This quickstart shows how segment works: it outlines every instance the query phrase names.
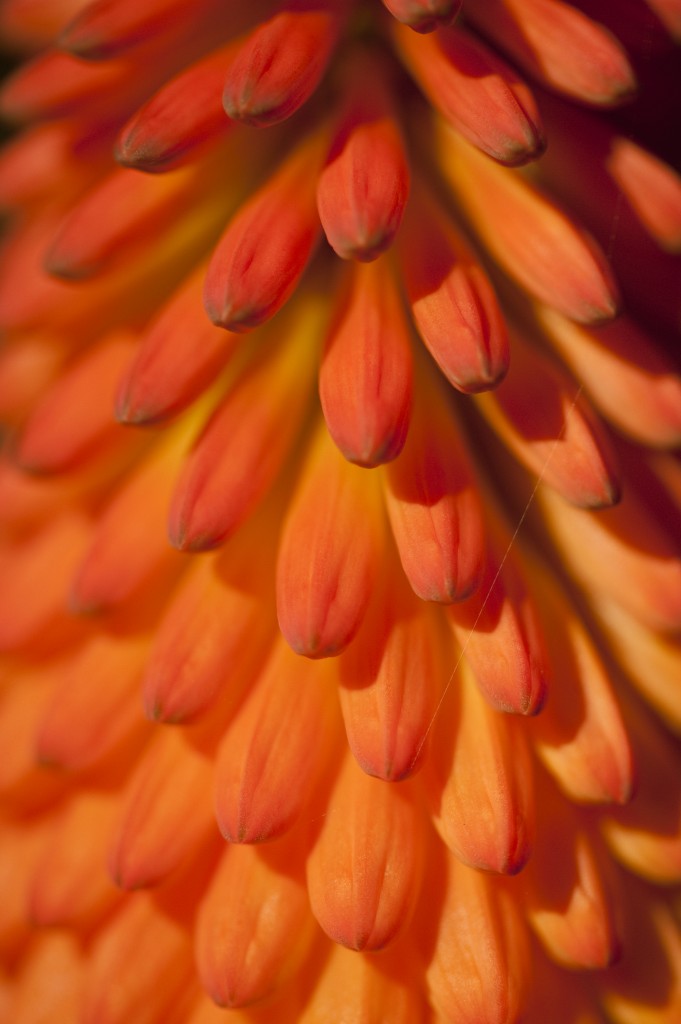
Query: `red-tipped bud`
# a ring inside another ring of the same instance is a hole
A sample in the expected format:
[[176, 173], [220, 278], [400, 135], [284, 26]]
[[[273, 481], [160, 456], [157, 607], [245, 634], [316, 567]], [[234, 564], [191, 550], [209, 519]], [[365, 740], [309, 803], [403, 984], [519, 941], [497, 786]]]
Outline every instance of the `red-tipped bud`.
[[223, 136], [232, 126], [232, 122], [226, 117], [220, 101], [220, 89], [224, 80], [225, 70], [234, 51], [232, 43], [209, 54], [165, 84], [125, 125], [118, 137], [116, 145], [116, 157], [123, 165], [150, 172], [164, 172], [179, 166], [203, 144]]
[[440, 135], [440, 167], [465, 206], [466, 214], [494, 258], [512, 278], [532, 295], [571, 319], [585, 323], [595, 323], [612, 319], [618, 310], [619, 297], [613, 276], [604, 254], [592, 238], [520, 173], [495, 165], [445, 126]]
[[278, 620], [283, 634], [296, 653], [315, 658], [335, 655], [348, 645], [359, 628], [375, 582], [382, 545], [382, 521], [376, 483], [366, 472], [348, 463], [336, 449], [322, 425], [307, 460], [284, 526], [277, 563], [276, 582]]
[[317, 134], [298, 147], [275, 174], [242, 206], [228, 226], [211, 257], [204, 288], [205, 307], [213, 323], [232, 331], [245, 331], [267, 320], [284, 304], [295, 288], [311, 256], [320, 234], [314, 194], [316, 170], [320, 160], [323, 138]]
[[386, 468], [385, 477], [387, 506], [392, 529], [404, 571], [415, 593], [423, 599], [447, 603], [465, 598], [478, 586], [484, 563], [484, 530], [481, 504], [471, 465], [457, 423], [436, 387], [432, 387], [427, 402], [421, 401], [415, 407], [407, 442], [400, 456]]
[[460, 28], [441, 29], [429, 36], [419, 36], [406, 28], [398, 27], [394, 33], [400, 52], [410, 71], [431, 102], [453, 126], [474, 145], [499, 162], [510, 165], [522, 164], [537, 157], [545, 147], [539, 112], [531, 91], [510, 67], [475, 37]]
[[336, 42], [342, 22], [342, 5], [334, 0], [319, 0], [319, 2], [295, 4], [287, 10], [281, 11], [255, 29], [240, 46], [228, 69], [222, 100], [225, 111], [231, 118], [256, 126], [274, 125], [292, 115], [312, 94], [321, 80]]
[[408, 160], [396, 116], [385, 69], [372, 57], [360, 52], [348, 64], [343, 82], [345, 99], [325, 166], [320, 174], [317, 189], [319, 215], [329, 243], [339, 256], [366, 261], [374, 259], [391, 244], [400, 224], [409, 192], [410, 176]]
[[[337, 712], [332, 690], [328, 690], [327, 664], [299, 658], [279, 638], [260, 678], [224, 735], [217, 757], [215, 776], [215, 808], [220, 831], [229, 842], [254, 843], [276, 838], [291, 828], [309, 797], [314, 783], [323, 773], [329, 755], [336, 746]], [[291, 699], [294, 690], [300, 699]]]
[[534, 831], [534, 794], [531, 758], [519, 720], [491, 708], [480, 692], [466, 665], [462, 663], [440, 706], [431, 743], [431, 754], [424, 768], [424, 776], [437, 829], [450, 850], [462, 861], [477, 869], [515, 875], [524, 867], [530, 855]]
[[465, 392], [475, 392], [495, 387], [506, 373], [509, 358], [508, 339], [504, 319], [489, 280], [463, 239], [448, 220], [447, 215], [421, 192], [410, 205], [403, 229], [398, 239], [398, 251], [405, 285], [415, 323], [426, 346], [451, 384]]
[[475, 594], [466, 601], [453, 605], [448, 610], [449, 619], [466, 660], [472, 668], [479, 688], [491, 706], [500, 711], [529, 715], [536, 714], [541, 708], [546, 697], [548, 670], [547, 660], [537, 615], [515, 553], [508, 550], [502, 560], [496, 552], [488, 557], [483, 578]]
[[238, 336], [216, 328], [207, 318], [201, 302], [205, 269], [202, 264], [180, 287], [161, 311], [141, 339], [135, 356], [120, 382], [116, 402], [116, 416], [122, 423], [149, 424], [168, 418], [181, 410], [206, 388], [227, 361], [239, 341]]
[[318, 309], [294, 309], [287, 328], [280, 321], [277, 328], [283, 339], [277, 347], [271, 346], [241, 375], [210, 418], [183, 467], [175, 486], [169, 514], [169, 535], [172, 543], [181, 550], [207, 550], [223, 542], [249, 515], [273, 484], [285, 465], [309, 407], [314, 359], [305, 352], [305, 344], [315, 347], [320, 326]]
[[384, 567], [381, 584], [377, 589], [359, 634], [340, 659], [340, 698], [348, 743], [360, 767], [369, 774], [390, 781], [402, 780], [418, 770], [427, 751], [427, 740], [440, 691], [449, 677], [451, 663], [444, 650], [432, 610], [417, 599], [401, 576], [400, 568], [391, 564]]
[[618, 502], [620, 491], [616, 471], [615, 455], [604, 427], [583, 396], [577, 383], [557, 365], [526, 341], [519, 331], [512, 335], [512, 358], [508, 375], [496, 391], [477, 397], [476, 403], [501, 439], [532, 474], [573, 504], [587, 508], [606, 507]]
[[371, 264], [353, 266], [341, 291], [335, 317], [327, 336], [319, 376], [319, 392], [326, 423], [335, 442], [348, 460], [363, 466], [373, 466], [394, 459], [402, 449], [407, 433], [411, 409], [412, 385], [412, 356], [410, 335], [397, 285], [390, 268], [382, 259]]
[[587, 103], [606, 105], [617, 104], [628, 98], [636, 89], [636, 80], [623, 46], [605, 27], [589, 17], [572, 4], [559, 0], [479, 0], [470, 7], [473, 23], [514, 59], [518, 65], [544, 85]]

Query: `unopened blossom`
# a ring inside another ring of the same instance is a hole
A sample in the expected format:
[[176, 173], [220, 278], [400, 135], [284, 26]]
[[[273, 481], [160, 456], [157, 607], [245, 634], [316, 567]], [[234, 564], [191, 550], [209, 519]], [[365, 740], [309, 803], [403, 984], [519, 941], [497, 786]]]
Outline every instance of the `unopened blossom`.
[[4, 427], [0, 471], [0, 1021], [18, 1024], [677, 1024], [681, 1017], [681, 376], [678, 357], [681, 326], [681, 0], [0, 0], [0, 33], [12, 66], [0, 92], [8, 139], [0, 155], [0, 413]]

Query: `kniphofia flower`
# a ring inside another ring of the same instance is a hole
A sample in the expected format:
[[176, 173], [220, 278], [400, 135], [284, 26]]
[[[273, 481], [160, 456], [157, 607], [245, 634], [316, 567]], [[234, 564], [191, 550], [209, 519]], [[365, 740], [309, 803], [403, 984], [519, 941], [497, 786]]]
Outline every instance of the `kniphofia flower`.
[[681, 691], [681, 377], [681, 237], [679, 0], [241, 0], [2, 0], [0, 20], [5, 47], [27, 58], [5, 83], [0, 106], [15, 127], [0, 159], [0, 200], [7, 216], [0, 284], [0, 406], [6, 426], [0, 485], [2, 544], [0, 741], [1, 1019], [16, 1024], [248, 1024], [514, 1024], [674, 1024], [681, 1019]]

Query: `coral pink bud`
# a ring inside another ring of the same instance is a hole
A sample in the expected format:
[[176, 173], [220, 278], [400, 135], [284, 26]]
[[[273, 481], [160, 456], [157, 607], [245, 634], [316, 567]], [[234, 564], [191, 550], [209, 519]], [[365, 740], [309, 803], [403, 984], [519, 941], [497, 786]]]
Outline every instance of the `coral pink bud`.
[[401, 455], [387, 467], [385, 477], [387, 506], [392, 529], [404, 571], [415, 593], [423, 599], [444, 602], [461, 600], [475, 590], [479, 582], [484, 562], [484, 532], [481, 503], [469, 459], [456, 422], [435, 385], [430, 390], [427, 403], [422, 401], [415, 408], [407, 441]]
[[418, 32], [431, 32], [440, 25], [450, 24], [456, 17], [462, 5], [462, 0], [383, 0], [385, 6], [396, 19]]
[[249, 35], [239, 48], [227, 71], [222, 100], [225, 111], [231, 118], [256, 126], [270, 125], [286, 119], [304, 103], [315, 90], [325, 70], [337, 39], [342, 22], [342, 5], [335, 0], [319, 0], [315, 2], [294, 4], [262, 24]]
[[356, 264], [350, 269], [327, 337], [319, 375], [319, 393], [326, 423], [335, 442], [348, 460], [363, 466], [374, 466], [394, 459], [403, 446], [407, 433], [411, 408], [412, 384], [412, 358], [410, 334], [397, 284], [390, 267], [383, 259], [370, 264]]
[[281, 631], [295, 652], [314, 658], [333, 656], [345, 648], [357, 632], [367, 606], [376, 577], [382, 545], [382, 521], [376, 482], [362, 470], [348, 463], [333, 445], [322, 426], [307, 459], [283, 529], [276, 571], [277, 612]]
[[634, 790], [634, 767], [631, 748], [612, 682], [612, 674], [583, 624], [575, 606], [568, 600], [555, 580], [536, 563], [531, 562], [532, 582], [541, 616], [541, 623], [551, 655], [552, 682], [550, 698], [533, 725], [532, 733], [535, 750], [567, 798], [578, 803], [626, 803]]
[[315, 135], [297, 148], [274, 175], [243, 205], [228, 226], [212, 255], [205, 281], [204, 304], [213, 324], [235, 331], [245, 331], [270, 318], [286, 301], [296, 286], [312, 254], [320, 234], [314, 194], [316, 168], [320, 162], [322, 137]]
[[403, 277], [414, 320], [423, 341], [451, 384], [465, 392], [475, 392], [496, 386], [506, 373], [509, 355], [505, 322], [489, 280], [463, 239], [449, 221], [445, 213], [421, 190], [410, 205], [403, 229], [398, 240], [398, 250]]
[[538, 110], [532, 92], [510, 67], [481, 42], [461, 28], [441, 29], [429, 36], [418, 36], [407, 28], [397, 27], [394, 34], [401, 54], [412, 74], [431, 102], [453, 126], [482, 151], [502, 163], [510, 165], [522, 164], [537, 157], [544, 149], [543, 131]]
[[317, 200], [320, 218], [329, 243], [340, 257], [371, 261], [390, 245], [399, 227], [409, 192], [410, 177], [409, 164], [394, 108], [386, 72], [374, 59], [361, 52], [354, 55], [345, 70], [344, 101], [326, 163], [320, 174], [317, 189]]
[[408, 782], [398, 786], [387, 785], [363, 773], [350, 753], [346, 752], [344, 762], [330, 796], [321, 828], [307, 861], [307, 880], [312, 911], [323, 929], [334, 941], [355, 950], [378, 950], [389, 944], [407, 923], [417, 895], [422, 855], [418, 808]]

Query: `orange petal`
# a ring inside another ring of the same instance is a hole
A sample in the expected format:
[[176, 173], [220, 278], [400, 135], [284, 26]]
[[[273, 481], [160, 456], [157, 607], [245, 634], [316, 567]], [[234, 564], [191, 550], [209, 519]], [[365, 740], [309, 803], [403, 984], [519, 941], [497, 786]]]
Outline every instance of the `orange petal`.
[[305, 957], [316, 929], [310, 910], [304, 880], [290, 867], [301, 854], [288, 839], [268, 846], [233, 846], [225, 848], [221, 860], [199, 908], [196, 941], [196, 955], [201, 982], [218, 1005], [224, 1007], [249, 1006], [264, 999], [286, 982]]
[[237, 378], [208, 421], [183, 466], [176, 483], [170, 508], [168, 532], [172, 543], [181, 550], [199, 551], [213, 548], [227, 539], [252, 512], [282, 472], [309, 410], [314, 359], [323, 313], [321, 307], [315, 304], [292, 310], [288, 322], [277, 321], [277, 338], [267, 338], [265, 347]]
[[673, 252], [681, 251], [681, 176], [670, 166], [629, 139], [615, 136], [607, 164], [610, 173], [648, 231], [663, 248]]
[[270, 318], [286, 301], [295, 288], [312, 254], [319, 237], [320, 229], [314, 198], [315, 168], [319, 164], [324, 137], [320, 134], [309, 138], [297, 147], [276, 172], [239, 210], [228, 226], [212, 255], [204, 284], [204, 303], [212, 323], [230, 330], [245, 331]]
[[143, 725], [139, 697], [140, 678], [148, 647], [145, 637], [118, 637], [104, 633], [93, 637], [72, 655], [59, 672], [50, 701], [46, 706], [36, 736], [37, 755], [41, 760], [72, 770], [85, 768], [102, 761], [108, 755], [120, 752], [129, 742], [138, 738]]
[[314, 3], [296, 4], [260, 24], [243, 42], [229, 67], [223, 93], [223, 106], [229, 117], [256, 126], [267, 126], [286, 119], [304, 104], [319, 84], [337, 40], [342, 21], [342, 5], [333, 0], [319, 0]]
[[88, 927], [113, 908], [119, 897], [104, 868], [109, 837], [117, 807], [118, 793], [83, 791], [72, 798], [57, 819], [39, 858], [32, 880], [29, 901], [29, 910], [32, 920], [43, 926], [67, 925]]
[[95, 453], [100, 457], [111, 457], [112, 451], [134, 440], [117, 428], [113, 416], [113, 403], [118, 379], [131, 354], [131, 337], [125, 333], [106, 335], [99, 344], [88, 348], [84, 356], [65, 368], [59, 379], [35, 405], [20, 435], [16, 457], [22, 465], [41, 472], [69, 470]]
[[2, 713], [0, 719], [0, 741], [5, 751], [0, 767], [0, 788], [5, 806], [9, 808], [16, 805], [24, 815], [53, 803], [63, 789], [65, 780], [46, 770], [36, 755], [36, 735], [42, 715], [53, 690], [56, 671], [53, 662], [52, 671], [14, 671], [9, 686], [5, 678], [0, 706]]
[[414, 597], [398, 571], [386, 566], [359, 634], [349, 648], [342, 654], [339, 666], [341, 706], [349, 745], [361, 768], [370, 775], [389, 781], [400, 781], [419, 769], [427, 750], [426, 743], [440, 690], [448, 677], [449, 669], [435, 616]]
[[213, 381], [234, 350], [239, 339], [236, 335], [218, 329], [207, 320], [201, 299], [206, 266], [202, 265], [187, 278], [161, 310], [141, 340], [137, 353], [120, 383], [116, 404], [116, 416], [122, 423], [151, 424], [175, 414], [185, 407]]
[[509, 354], [505, 322], [489, 280], [466, 244], [441, 209], [432, 202], [425, 192], [420, 192], [410, 204], [404, 227], [398, 238], [398, 250], [402, 273], [415, 324], [426, 346], [451, 384], [465, 392], [474, 392], [496, 386], [506, 373]]
[[607, 856], [596, 836], [592, 836], [573, 806], [561, 798], [544, 780], [545, 789], [539, 802], [537, 841], [527, 872], [526, 904], [529, 921], [552, 959], [567, 968], [603, 969], [611, 965], [620, 954], [620, 942], [615, 911], [625, 893], [616, 892], [621, 900], [616, 900], [603, 869]]
[[343, 96], [343, 104], [336, 126], [331, 147], [317, 184], [317, 203], [321, 222], [330, 245], [340, 257], [371, 261], [391, 245], [400, 224], [409, 193], [410, 175], [408, 159], [394, 106], [386, 70], [374, 55], [359, 51], [347, 57], [339, 87]]
[[630, 743], [613, 687], [612, 673], [603, 661], [577, 610], [568, 600], [552, 577], [533, 563], [532, 580], [551, 658], [553, 676], [550, 699], [532, 726], [532, 737], [538, 755], [568, 798], [579, 803], [608, 802], [627, 803], [634, 789], [634, 767]]
[[459, 1024], [511, 1024], [520, 1019], [531, 989], [530, 958], [526, 929], [520, 915], [515, 894], [498, 879], [469, 868], [450, 857], [448, 863], [447, 877], [434, 950], [427, 978], [432, 1003], [447, 1021], [455, 1021]]
[[221, 557], [196, 560], [177, 587], [156, 630], [144, 677], [144, 703], [148, 717], [165, 722], [178, 722], [188, 720], [200, 714], [218, 700], [221, 714], [235, 709], [260, 669], [276, 631], [271, 582], [271, 548], [265, 543], [258, 543], [239, 534]]
[[178, 171], [173, 175], [157, 179], [133, 173], [126, 168], [117, 168], [101, 181], [69, 211], [46, 255], [46, 267], [51, 274], [68, 279], [79, 279], [94, 276], [129, 254], [132, 248], [140, 245], [147, 246], [149, 237], [161, 232], [190, 206], [194, 198], [194, 171]]
[[373, 779], [361, 770], [350, 754], [346, 753], [344, 762], [329, 798], [322, 824], [307, 861], [307, 880], [312, 912], [329, 937], [353, 950], [379, 950], [392, 942], [407, 924], [417, 896], [423, 852], [422, 835], [425, 823], [421, 821], [413, 792], [407, 783], [398, 787]]
[[71, 606], [80, 613], [118, 606], [134, 593], [160, 579], [170, 579], [180, 570], [181, 558], [172, 549], [166, 537], [165, 524], [175, 470], [185, 443], [183, 435], [176, 433], [144, 459], [127, 478], [112, 500], [99, 520], [91, 542], [72, 583]]
[[[184, 921], [167, 912], [147, 893], [131, 894], [114, 917], [97, 934], [88, 959], [88, 967], [80, 1013], [81, 1024], [121, 1024], [134, 1018], [137, 1024], [155, 1024], [188, 1006], [192, 995], [193, 960], [191, 934]], [[135, 970], [130, 970], [130, 963], [135, 963]]]
[[546, 485], [553, 488], [566, 500], [581, 507], [598, 508], [614, 504], [619, 498], [619, 486], [616, 474], [616, 459], [605, 429], [582, 395], [580, 385], [558, 366], [525, 340], [521, 332], [513, 332], [511, 365], [507, 376], [497, 389], [476, 399], [476, 404], [502, 441], [533, 475]]
[[102, 60], [114, 57], [146, 40], [156, 39], [179, 29], [187, 33], [199, 20], [209, 18], [215, 20], [221, 6], [214, 0], [147, 0], [143, 6], [133, 0], [92, 0], [61, 32], [59, 40], [61, 47], [74, 54], [89, 60]]
[[638, 703], [628, 706], [625, 721], [631, 742], [637, 776], [636, 795], [625, 807], [608, 809], [601, 820], [601, 829], [612, 852], [629, 870], [657, 884], [678, 884], [681, 879], [681, 766], [679, 761], [678, 746]]
[[548, 680], [550, 671], [538, 616], [517, 555], [508, 546], [502, 558], [496, 546], [488, 556], [483, 578], [477, 591], [472, 597], [448, 608], [448, 617], [466, 662], [471, 666], [478, 687], [489, 704], [498, 711], [532, 715], [540, 711], [546, 698]]
[[445, 702], [440, 705], [431, 743], [432, 755], [423, 771], [437, 829], [447, 845], [461, 861], [476, 868], [513, 875], [522, 869], [529, 857], [534, 827], [534, 804], [531, 761], [518, 721], [491, 709], [463, 665], [447, 691]]
[[419, 36], [405, 27], [397, 26], [393, 34], [403, 60], [428, 99], [451, 125], [474, 145], [495, 160], [508, 165], [522, 164], [537, 157], [543, 150], [545, 145], [539, 113], [532, 93], [511, 67], [476, 37], [461, 28], [443, 28], [427, 36]]
[[415, 405], [407, 441], [401, 455], [386, 467], [384, 480], [388, 513], [403, 569], [415, 593], [424, 600], [447, 602], [461, 600], [477, 588], [483, 567], [484, 551], [484, 533], [481, 504], [469, 459], [458, 425], [439, 392], [437, 380], [428, 388], [427, 399]]
[[617, 311], [619, 301], [616, 286], [605, 257], [594, 241], [551, 201], [519, 173], [495, 165], [446, 128], [440, 132], [440, 164], [443, 172], [463, 203], [467, 216], [491, 253], [507, 274], [532, 295], [569, 318], [584, 323], [594, 323], [611, 319]]
[[634, 440], [647, 446], [662, 447], [677, 447], [681, 442], [681, 376], [669, 354], [629, 318], [622, 316], [611, 324], [589, 329], [573, 323], [552, 310], [539, 309], [538, 317], [551, 343], [584, 386], [593, 402], [610, 422]]
[[253, 843], [275, 838], [291, 828], [309, 797], [311, 788], [325, 765], [337, 726], [333, 691], [328, 690], [327, 665], [300, 659], [279, 639], [259, 680], [227, 730], [218, 752], [216, 767], [216, 814], [221, 831], [229, 841]]
[[427, 1009], [419, 986], [414, 980], [413, 953], [411, 949], [404, 950], [400, 947], [382, 952], [380, 957], [348, 950], [338, 945], [333, 945], [324, 962], [320, 975], [304, 1008], [296, 1018], [297, 1024], [326, 1024], [330, 1021], [340, 1020], [365, 1024], [415, 1024], [426, 1020]]
[[5, 1009], [10, 1016], [6, 1019], [18, 1022], [43, 1022], [45, 1018], [46, 1001], [55, 1020], [74, 1020], [78, 1018], [86, 969], [85, 962], [86, 958], [78, 938], [63, 930], [39, 933], [30, 948], [18, 976], [13, 979], [14, 986], [12, 1002]]
[[108, 858], [109, 870], [116, 884], [127, 890], [154, 885], [175, 869], [212, 829], [213, 819], [210, 792], [212, 777], [212, 745], [203, 741], [195, 730], [158, 727], [138, 763], [122, 797], [120, 810], [111, 839]]
[[116, 144], [116, 159], [125, 166], [156, 173], [168, 171], [184, 164], [202, 144], [214, 141], [232, 128], [232, 123], [225, 115], [220, 99], [220, 93], [229, 61], [234, 52], [235, 44], [230, 43], [205, 56], [169, 81], [133, 115], [120, 132]]
[[544, 85], [557, 90], [582, 102], [604, 105], [617, 104], [628, 98], [636, 88], [636, 80], [623, 46], [607, 29], [572, 5], [561, 0], [481, 0], [471, 12], [474, 24], [506, 52], [518, 65]]
[[314, 658], [335, 655], [348, 644], [357, 632], [367, 606], [377, 573], [382, 545], [380, 510], [375, 480], [364, 471], [348, 463], [334, 447], [323, 426], [319, 426], [285, 523], [278, 555], [276, 579], [277, 610], [280, 629], [295, 652]]
[[649, 628], [671, 632], [677, 631], [681, 625], [681, 547], [674, 532], [658, 519], [658, 513], [645, 505], [643, 493], [638, 493], [633, 481], [623, 477], [623, 500], [616, 506], [595, 512], [574, 508], [547, 489], [540, 487], [535, 496], [536, 507], [541, 510], [542, 521], [564, 563], [577, 582], [591, 591], [596, 599], [603, 597], [614, 601]]
[[332, 437], [347, 459], [360, 465], [371, 466], [394, 459], [404, 445], [411, 411], [412, 383], [412, 358], [409, 331], [395, 280], [385, 260], [379, 260], [369, 265], [354, 265], [349, 272], [346, 289], [341, 290], [335, 318], [327, 336], [319, 376], [319, 392], [325, 419]]
[[673, 910], [660, 894], [648, 886], [641, 886], [628, 876], [623, 880], [627, 887], [623, 954], [621, 960], [599, 979], [600, 999], [609, 1019], [622, 1024], [675, 1024], [681, 1014], [681, 936], [678, 919]]
[[82, 513], [67, 510], [53, 519], [37, 534], [30, 537], [20, 545], [5, 551], [3, 558], [3, 586], [0, 598], [0, 649], [5, 651], [16, 650], [26, 643], [40, 639], [42, 643], [48, 642], [48, 635], [54, 638], [54, 631], [65, 629], [67, 596], [69, 581], [90, 540], [91, 526]]

